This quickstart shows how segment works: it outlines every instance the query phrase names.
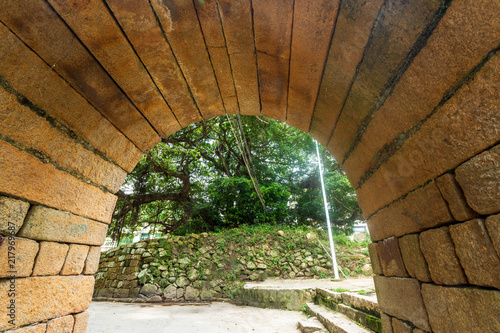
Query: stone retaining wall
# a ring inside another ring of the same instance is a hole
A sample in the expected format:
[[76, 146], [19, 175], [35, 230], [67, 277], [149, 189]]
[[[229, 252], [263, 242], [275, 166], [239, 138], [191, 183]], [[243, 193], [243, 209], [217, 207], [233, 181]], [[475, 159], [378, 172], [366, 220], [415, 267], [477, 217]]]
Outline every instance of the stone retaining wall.
[[246, 281], [262, 280], [267, 277], [285, 278], [316, 277], [329, 277], [333, 275], [332, 264], [319, 244], [315, 234], [298, 231], [286, 233], [277, 229], [267, 235], [249, 236], [244, 233], [230, 240], [210, 234], [204, 234], [143, 241], [113, 249], [102, 254], [98, 271], [96, 275], [96, 284], [94, 295], [95, 299], [112, 298], [136, 298], [148, 301], [206, 301], [221, 298], [234, 298], [240, 294], [242, 285]]

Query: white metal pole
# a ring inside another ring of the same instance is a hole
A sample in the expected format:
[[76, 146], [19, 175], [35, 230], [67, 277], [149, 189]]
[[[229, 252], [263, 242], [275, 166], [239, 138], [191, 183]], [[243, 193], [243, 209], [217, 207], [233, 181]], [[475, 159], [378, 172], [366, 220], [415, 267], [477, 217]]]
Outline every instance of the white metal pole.
[[316, 147], [320, 176], [324, 204], [327, 223], [331, 254], [333, 263], [334, 277], [337, 281], [339, 278], [338, 271], [338, 267], [335, 253], [334, 248], [333, 238], [331, 229], [331, 225], [329, 216], [327, 200], [323, 177], [322, 166], [320, 158], [319, 150], [317, 140], [316, 142]]

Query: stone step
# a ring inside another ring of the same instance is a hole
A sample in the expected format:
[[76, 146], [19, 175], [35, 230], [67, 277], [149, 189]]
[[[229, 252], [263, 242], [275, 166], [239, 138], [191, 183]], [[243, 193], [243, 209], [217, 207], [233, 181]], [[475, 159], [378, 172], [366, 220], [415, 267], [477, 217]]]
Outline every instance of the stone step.
[[301, 333], [313, 333], [318, 332], [323, 333], [327, 333], [326, 329], [324, 327], [319, 321], [316, 317], [312, 317], [305, 320], [302, 320], [298, 322], [298, 327]]
[[337, 303], [341, 302], [370, 314], [376, 314], [380, 312], [376, 296], [370, 296], [360, 295], [356, 293], [348, 292], [341, 292], [341, 293], [322, 288], [317, 288], [316, 290], [319, 295], [325, 298], [330, 297], [333, 301]]
[[336, 312], [342, 313], [353, 321], [362, 324], [363, 326], [376, 332], [382, 332], [379, 308], [375, 298], [358, 295], [354, 293], [339, 293], [324, 289], [317, 288], [317, 295], [315, 303], [328, 308]]
[[373, 331], [366, 329], [359, 326], [344, 315], [340, 313], [333, 312], [326, 308], [322, 306], [311, 303], [306, 303], [306, 311], [309, 315], [317, 317], [319, 321], [323, 324], [330, 333], [370, 333]]
[[245, 305], [267, 308], [291, 310], [296, 311], [300, 311], [303, 305], [307, 302], [312, 302], [316, 294], [315, 288], [277, 288], [253, 286], [249, 286], [245, 285], [240, 296], [241, 302]]

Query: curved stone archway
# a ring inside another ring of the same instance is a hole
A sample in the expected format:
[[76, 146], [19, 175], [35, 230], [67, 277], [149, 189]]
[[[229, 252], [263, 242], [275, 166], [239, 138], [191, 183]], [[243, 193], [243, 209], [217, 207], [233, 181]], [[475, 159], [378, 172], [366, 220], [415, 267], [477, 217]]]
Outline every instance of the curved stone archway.
[[484, 0], [359, 1], [355, 0], [193, 0], [5, 0], [0, 5], [0, 233], [5, 237], [0, 245], [0, 329], [30, 332], [84, 332], [99, 254], [117, 197], [113, 195], [143, 154], [168, 135], [198, 120], [228, 113], [262, 115], [282, 121], [310, 133], [329, 150], [342, 165], [356, 191], [374, 242], [370, 248], [384, 329], [405, 326], [407, 330], [445, 332], [500, 331], [500, 230], [500, 77], [499, 72], [500, 2]]

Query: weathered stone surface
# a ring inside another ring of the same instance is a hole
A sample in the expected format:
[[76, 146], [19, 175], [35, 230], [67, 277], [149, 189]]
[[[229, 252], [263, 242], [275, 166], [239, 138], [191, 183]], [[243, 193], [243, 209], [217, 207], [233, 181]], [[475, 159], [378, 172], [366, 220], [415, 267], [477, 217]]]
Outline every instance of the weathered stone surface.
[[412, 327], [410, 326], [404, 322], [393, 317], [392, 320], [392, 326], [393, 332], [398, 333], [412, 333], [413, 331]]
[[104, 222], [109, 222], [117, 197], [98, 188], [85, 183], [65, 172], [56, 169], [53, 165], [44, 163], [37, 158], [12, 146], [4, 141], [0, 141], [0, 168], [10, 171], [0, 173], [0, 188], [6, 193], [50, 206], [55, 207]]
[[[205, 119], [223, 114], [223, 110], [222, 101], [218, 89], [212, 89], [217, 86], [217, 83], [206, 48], [200, 26], [193, 3], [180, 0], [173, 0], [167, 3], [157, 0], [150, 2], [156, 14], [171, 47], [177, 59], [182, 59], [179, 64], [189, 84], [194, 87], [191, 91], [199, 107], [201, 113]], [[186, 44], [186, 40], [191, 41]]]
[[130, 288], [129, 292], [129, 296], [128, 297], [134, 298], [138, 297], [140, 293], [140, 289], [142, 288], [138, 287], [133, 287], [135, 288]]
[[73, 333], [85, 333], [86, 331], [88, 321], [89, 317], [89, 311], [86, 311], [73, 315], [74, 319], [74, 324]]
[[188, 286], [185, 291], [185, 292], [184, 296], [187, 301], [193, 301], [198, 300], [200, 293], [200, 291], [190, 286]]
[[369, 255], [370, 255], [371, 263], [374, 275], [375, 274], [383, 274], [383, 270], [378, 256], [377, 249], [377, 243], [372, 243], [368, 245]]
[[180, 276], [182, 277], [177, 278], [175, 282], [178, 287], [182, 288], [188, 285], [189, 284], [189, 280], [188, 280], [184, 277]]
[[416, 326], [426, 330], [430, 330], [427, 314], [420, 291], [420, 283], [414, 279], [377, 276], [375, 275], [374, 279], [379, 306], [381, 311], [401, 319], [410, 321]]
[[104, 242], [108, 226], [105, 224], [62, 211], [40, 206], [36, 206], [30, 210], [23, 227], [19, 233], [20, 236], [32, 239], [61, 242], [94, 245], [102, 245]]
[[365, 216], [369, 216], [379, 209], [399, 198], [427, 181], [455, 168], [460, 164], [495, 144], [498, 140], [500, 117], [498, 110], [498, 100], [500, 96], [500, 79], [497, 74], [500, 67], [500, 55], [496, 54], [486, 62], [476, 75], [462, 87], [421, 126], [419, 130], [405, 141], [403, 146], [382, 165], [357, 191], [357, 198]]
[[305, 320], [300, 320], [298, 323], [298, 329], [303, 333], [309, 333], [322, 332], [324, 331], [324, 327], [319, 320], [315, 317], [311, 317]]
[[334, 32], [325, 66], [311, 125], [311, 133], [323, 146], [327, 145], [336, 122], [348, 93], [358, 65], [361, 60], [375, 19], [383, 1], [377, 0], [366, 2], [359, 2], [341, 1]]
[[296, 2], [294, 8], [293, 27], [290, 64], [287, 123], [303, 131], [308, 133], [314, 108], [325, 61], [326, 61], [332, 34], [339, 7], [339, 1], [323, 0], [311, 2]]
[[205, 1], [203, 2], [195, 2], [196, 11], [204, 36], [205, 41], [212, 63], [220, 91], [227, 113], [234, 114], [239, 112], [235, 90], [228, 53], [226, 48], [226, 44], [219, 17], [218, 7], [217, 1]]
[[252, 262], [250, 261], [248, 262], [247, 263], [246, 268], [250, 270], [252, 270], [256, 269], [257, 266]]
[[44, 324], [39, 324], [31, 326], [28, 326], [18, 329], [6, 331], [9, 333], [44, 333], [46, 332], [47, 324], [43, 323]]
[[62, 244], [51, 242], [40, 242], [40, 249], [34, 266], [32, 276], [43, 276], [58, 275], [64, 265], [67, 254], [69, 247], [67, 244]]
[[67, 256], [64, 264], [60, 274], [63, 275], [77, 275], [82, 273], [85, 263], [89, 249], [89, 246], [84, 245], [70, 244]]
[[104, 298], [113, 297], [113, 294], [115, 289], [111, 288], [103, 288], [105, 289], [100, 289], [97, 294], [97, 297], [102, 297]]
[[[53, 69], [61, 76], [108, 119], [122, 132], [144, 150], [153, 147], [148, 145], [157, 135], [142, 115], [128, 98], [121, 90], [122, 86], [117, 85], [100, 64], [80, 41], [74, 40], [75, 36], [66, 24], [52, 9], [48, 4], [37, 2], [30, 4], [5, 4], [0, 10], [9, 14], [1, 17], [13, 30], [26, 43], [48, 64], [58, 63]], [[24, 19], [32, 22], [28, 30], [22, 23]], [[66, 54], [69, 46], [73, 52], [67, 54], [66, 58], [61, 59], [61, 54]], [[138, 126], [130, 126], [131, 122]]]
[[14, 275], [17, 277], [23, 277], [30, 276], [32, 272], [35, 259], [39, 249], [39, 244], [33, 240], [16, 237], [12, 240], [10, 240], [6, 236], [0, 244], [0, 279]]
[[376, 313], [380, 312], [379, 305], [374, 297], [370, 297], [353, 293], [345, 292], [341, 293], [342, 300], [344, 303], [349, 305], [355, 308], [369, 313], [372, 312], [376, 312]]
[[[409, 67], [403, 74], [399, 82], [372, 119], [358, 144], [344, 165], [344, 170], [349, 170], [348, 177], [355, 188], [359, 180], [368, 169], [373, 168], [378, 158], [385, 153], [384, 149], [398, 139], [398, 135], [407, 131], [417, 124], [430, 114], [452, 87], [469, 75], [470, 71], [481, 62], [486, 54], [497, 47], [498, 42], [497, 35], [500, 27], [498, 21], [493, 18], [496, 12], [500, 9], [497, 3], [486, 0], [477, 1], [473, 0], [466, 0], [453, 3], [448, 9], [427, 41], [425, 45], [415, 57]], [[434, 168], [426, 161], [421, 161], [425, 168]], [[482, 98], [486, 96], [477, 90], [477, 97]], [[443, 169], [438, 175], [453, 168]], [[442, 133], [447, 135], [448, 130], [442, 129]], [[417, 157], [413, 162], [419, 162]], [[452, 151], [447, 148], [446, 153]], [[431, 176], [423, 179], [435, 178]]]
[[389, 276], [408, 277], [399, 248], [398, 239], [395, 237], [391, 237], [377, 243], [377, 251], [382, 268], [385, 276]]
[[493, 148], [484, 152], [461, 165], [456, 170], [456, 178], [464, 191], [465, 195], [470, 206], [476, 211], [484, 215], [496, 213], [500, 211], [500, 144]]
[[400, 69], [405, 63], [416, 43], [429, 24], [435, 19], [434, 17], [440, 8], [440, 0], [430, 0], [418, 3], [395, 1], [385, 1], [376, 20], [370, 33], [370, 42], [366, 45], [363, 55], [363, 59], [357, 70], [357, 74], [346, 99], [340, 116], [328, 146], [337, 160], [343, 161], [346, 154], [357, 137], [359, 132], [364, 126], [365, 119], [376, 109], [379, 101], [391, 84]]
[[[72, 4], [72, 10], [56, 1], [50, 1], [51, 5], [56, 9], [59, 14], [97, 59], [100, 63], [126, 93], [131, 100], [151, 123], [153, 128], [139, 114], [135, 121], [142, 127], [136, 129], [138, 133], [131, 132], [136, 135], [143, 132], [143, 138], [136, 143], [144, 152], [158, 144], [159, 138], [154, 129], [163, 137], [167, 136], [177, 131], [180, 127], [135, 52], [106, 6], [98, 1], [92, 2], [87, 6], [80, 6], [76, 0]], [[127, 74], [131, 71], [137, 73], [132, 77]], [[130, 118], [126, 124], [130, 128]], [[113, 43], [108, 42], [113, 39]]]
[[162, 297], [158, 295], [156, 295], [149, 297], [147, 300], [147, 302], [152, 303], [158, 303], [163, 301]]
[[[149, 73], [155, 81], [158, 88], [175, 114], [182, 128], [202, 119], [190, 95], [188, 86], [185, 80], [170, 46], [168, 42], [165, 38], [156, 18], [153, 10], [149, 2], [135, 2], [109, 1], [108, 3], [115, 16], [127, 35], [135, 50], [147, 68]], [[167, 117], [162, 122], [173, 121]], [[148, 29], [144, 29], [144, 25], [148, 25]], [[200, 94], [197, 90], [193, 94]], [[140, 20], [141, 24], [137, 24]]]
[[96, 273], [98, 269], [100, 256], [101, 252], [101, 247], [99, 246], [91, 246], [90, 248], [86, 259], [84, 268], [82, 273], [85, 274], [89, 275], [94, 274]]
[[71, 169], [94, 182], [107, 188], [113, 193], [118, 191], [126, 176], [127, 172], [120, 167], [104, 159], [85, 147], [67, 134], [51, 124], [48, 120], [38, 115], [26, 106], [19, 103], [16, 96], [4, 90], [0, 90], [0, 107], [5, 110], [3, 114], [0, 114], [0, 132], [13, 140], [20, 142], [24, 146], [31, 149], [35, 149], [43, 153], [55, 163], [62, 167]]
[[148, 297], [149, 297], [155, 294], [158, 289], [157, 286], [156, 286], [152, 284], [145, 284], [141, 289], [140, 294], [144, 295]]
[[453, 217], [450, 215], [448, 207], [441, 195], [435, 183], [431, 182], [430, 184], [409, 194], [403, 199], [394, 203], [387, 207], [382, 209], [370, 218], [367, 222], [372, 241], [377, 241], [392, 236], [399, 236], [424, 230], [449, 222], [453, 221]]
[[386, 314], [385, 313], [381, 313], [382, 332], [383, 333], [393, 333], [392, 322], [392, 318]]
[[258, 77], [257, 68], [255, 65], [256, 61], [254, 52], [246, 52], [244, 53], [230, 53], [230, 59], [233, 70], [233, 76], [241, 114], [246, 115], [259, 115], [260, 111], [260, 103], [258, 85]]
[[494, 247], [495, 247], [497, 254], [500, 258], [500, 214], [498, 215], [491, 216], [486, 219], [485, 224]]
[[500, 327], [500, 291], [496, 290], [488, 290], [473, 288], [459, 288], [438, 286], [430, 284], [423, 284], [422, 289], [422, 293], [425, 304], [429, 314], [429, 322], [434, 332], [500, 332]]
[[367, 263], [368, 264], [363, 265], [362, 268], [362, 273], [366, 275], [371, 275], [373, 274], [373, 270], [371, 265]]
[[265, 116], [282, 121], [286, 121], [287, 100], [288, 94], [288, 86], [282, 83], [288, 81], [289, 59], [279, 57], [260, 52], [257, 53], [259, 82], [260, 96], [261, 96], [262, 112]]
[[428, 267], [424, 257], [420, 249], [419, 240], [419, 234], [411, 234], [399, 238], [399, 245], [404, 264], [408, 273], [411, 277], [423, 282], [432, 282]]
[[127, 298], [129, 295], [130, 291], [131, 290], [122, 288], [118, 288], [114, 290], [112, 298]]
[[458, 257], [468, 279], [469, 283], [482, 286], [493, 287], [500, 289], [500, 260], [493, 246], [482, 219], [475, 219], [470, 221], [450, 226], [450, 233], [455, 245], [455, 250]]
[[209, 301], [213, 299], [215, 292], [209, 289], [207, 289], [203, 288], [200, 293], [200, 299], [203, 301]]
[[467, 279], [456, 255], [454, 245], [448, 227], [443, 227], [426, 231], [420, 234], [420, 248], [428, 264], [429, 271], [432, 279], [435, 283], [440, 284], [454, 285], [455, 284], [468, 284]]
[[[233, 70], [233, 77], [241, 113], [247, 115], [260, 115], [260, 107], [255, 49], [251, 2], [247, 0], [235, 2], [226, 0], [222, 0], [218, 2], [219, 11], [226, 41], [227, 50], [230, 56], [231, 66]], [[186, 37], [182, 36], [183, 40]]]
[[163, 292], [163, 297], [167, 299], [172, 299], [176, 298], [177, 290], [177, 288], [173, 285], [171, 284], [166, 287]]
[[184, 296], [185, 292], [185, 289], [183, 288], [177, 288], [176, 294], [176, 298], [180, 298]]
[[[299, 311], [304, 304], [308, 302], [312, 302], [317, 293], [311, 289], [294, 289], [270, 288], [248, 287], [243, 289], [241, 298], [246, 305], [279, 309], [284, 309], [296, 311]], [[328, 292], [323, 294], [329, 294]], [[341, 295], [337, 296], [341, 298]]]
[[447, 173], [436, 180], [436, 182], [442, 195], [447, 202], [449, 206], [453, 216], [457, 221], [463, 221], [471, 219], [478, 216], [478, 215], [475, 211], [471, 209], [467, 202], [462, 190], [457, 182], [456, 182], [454, 174]]
[[[56, 276], [52, 277], [33, 277], [16, 279], [16, 325], [12, 325], [4, 320], [0, 321], [0, 330], [4, 330], [26, 325], [86, 310], [90, 304], [94, 285], [94, 278], [91, 276]], [[6, 296], [10, 286], [9, 280], [2, 280], [0, 283], [0, 293]], [[11, 299], [7, 297], [0, 297], [0, 308], [6, 309]]]
[[74, 318], [71, 314], [66, 316], [60, 317], [49, 321], [47, 326], [47, 330], [46, 333], [72, 333], [73, 331], [74, 322]]
[[16, 234], [22, 226], [30, 204], [26, 202], [7, 197], [0, 196], [0, 235], [9, 235], [13, 233]]
[[[0, 72], [17, 91], [33, 103], [41, 107], [51, 116], [58, 118], [74, 130], [92, 145], [112, 158], [127, 171], [131, 171], [142, 156], [142, 152], [125, 136], [62, 78], [45, 62], [4, 26], [2, 25], [0, 29], [1, 38], [3, 42], [0, 48], [0, 58], [3, 64]], [[41, 5], [45, 8], [38, 7], [20, 11], [20, 13], [38, 17], [33, 21], [38, 21], [39, 15], [56, 17], [47, 28], [51, 30], [48, 35], [53, 36], [54, 31], [60, 32], [65, 29], [69, 36], [63, 46], [65, 52], [74, 37], [73, 33], [66, 28], [60, 19], [48, 5]], [[50, 63], [54, 63], [61, 58], [61, 52], [56, 52], [55, 59]], [[32, 38], [31, 41], [46, 41], [46, 35], [42, 38]], [[87, 61], [76, 61], [78, 67]], [[38, 31], [38, 29], [30, 25], [30, 31]], [[65, 28], [59, 29], [55, 28], [56, 24]], [[71, 57], [76, 53], [72, 52], [69, 56]], [[70, 104], [71, 112], [67, 111]], [[35, 2], [36, 6], [42, 2]], [[43, 87], [38, 84], [44, 82]], [[28, 7], [34, 5], [30, 3]], [[76, 40], [74, 44], [79, 44]]]
[[337, 303], [342, 302], [342, 293], [338, 292], [336, 292], [326, 289], [321, 288], [317, 288], [316, 291], [319, 295], [326, 299], [330, 299], [334, 302]]
[[293, 11], [293, 1], [288, 0], [272, 2], [264, 0], [256, 0], [252, 2], [255, 37], [257, 53], [260, 95], [261, 95], [262, 113], [265, 116], [282, 121], [286, 121], [286, 114], [288, 91], [287, 93], [288, 86], [282, 82], [288, 82], [290, 51]]

